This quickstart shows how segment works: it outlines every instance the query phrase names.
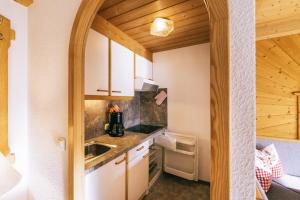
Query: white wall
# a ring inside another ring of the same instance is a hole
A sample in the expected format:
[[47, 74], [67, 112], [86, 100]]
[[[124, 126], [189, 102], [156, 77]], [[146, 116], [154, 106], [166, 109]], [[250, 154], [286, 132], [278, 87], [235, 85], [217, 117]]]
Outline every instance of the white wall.
[[[0, 198], [2, 200], [27, 200], [27, 181], [28, 175], [27, 166], [28, 162], [27, 147], [28, 149], [27, 138], [28, 134], [27, 127], [27, 103], [28, 105], [27, 96], [28, 91], [27, 76], [28, 65], [27, 56], [27, 9], [14, 1], [9, 0], [0, 0], [0, 14], [11, 20], [12, 27], [16, 33], [16, 40], [12, 41], [9, 51], [9, 73], [8, 77], [9, 81], [9, 111], [8, 115], [9, 127], [9, 144], [11, 152], [16, 154], [15, 168], [22, 174], [22, 180], [15, 188]], [[0, 180], [1, 182], [6, 180]]]
[[81, 0], [35, 0], [33, 4], [29, 9], [29, 45], [30, 49], [29, 62], [29, 146], [30, 153], [29, 158], [30, 165], [29, 194], [29, 199], [34, 200], [62, 200], [67, 199], [67, 173], [66, 169], [67, 165], [67, 152], [61, 150], [57, 144], [57, 137], [67, 137], [68, 131], [68, 123], [67, 119], [68, 107], [68, 50], [72, 26]]
[[199, 138], [199, 178], [202, 180], [209, 181], [210, 177], [210, 48], [209, 43], [172, 50], [156, 53], [154, 55], [154, 79], [161, 87], [168, 88], [168, 130], [176, 132], [197, 135]]
[[230, 24], [230, 67], [229, 71], [230, 75], [230, 176], [231, 200], [250, 200], [255, 199], [255, 162], [254, 158], [255, 154], [256, 108], [255, 100], [256, 94], [256, 81], [255, 48], [255, 1], [251, 0], [229, 0]]

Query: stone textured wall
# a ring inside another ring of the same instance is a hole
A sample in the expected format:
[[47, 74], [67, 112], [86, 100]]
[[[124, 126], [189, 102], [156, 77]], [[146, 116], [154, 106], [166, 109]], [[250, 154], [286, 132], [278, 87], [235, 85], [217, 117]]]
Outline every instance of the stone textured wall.
[[[104, 126], [108, 121], [108, 107], [113, 104], [117, 104], [123, 112], [123, 118], [125, 129], [141, 123], [146, 124], [167, 125], [167, 100], [164, 101], [160, 106], [156, 105], [154, 98], [157, 94], [157, 92], [136, 92], [135, 97], [131, 100], [116, 100], [112, 101], [104, 100], [85, 100], [85, 138], [86, 140], [105, 134]], [[167, 88], [163, 90], [167, 92]]]
[[231, 200], [251, 200], [255, 199], [255, 162], [254, 158], [255, 152], [255, 99], [256, 94], [255, 75], [256, 68], [255, 63], [255, 1], [251, 0], [229, 0], [230, 26], [230, 160]]

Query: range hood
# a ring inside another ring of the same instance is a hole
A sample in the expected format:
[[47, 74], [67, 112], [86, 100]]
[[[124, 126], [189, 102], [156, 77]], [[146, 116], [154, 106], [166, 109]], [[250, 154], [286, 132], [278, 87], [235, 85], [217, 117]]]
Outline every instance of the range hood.
[[137, 77], [135, 80], [135, 91], [157, 91], [159, 87], [158, 84], [151, 80]]

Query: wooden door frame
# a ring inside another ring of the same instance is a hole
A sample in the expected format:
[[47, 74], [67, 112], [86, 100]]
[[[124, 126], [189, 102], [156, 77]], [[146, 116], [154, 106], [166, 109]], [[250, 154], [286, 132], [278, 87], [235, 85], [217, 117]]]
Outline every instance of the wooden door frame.
[[[229, 134], [229, 53], [229, 23], [228, 4], [227, 0], [204, 0], [206, 4], [209, 14], [210, 25], [211, 69], [211, 159], [211, 200], [230, 200], [230, 185]], [[84, 199], [84, 105], [84, 69], [85, 49], [88, 32], [99, 9], [105, 0], [82, 0], [73, 25], [69, 48], [69, 84], [68, 117], [68, 199], [73, 200], [80, 200]]]

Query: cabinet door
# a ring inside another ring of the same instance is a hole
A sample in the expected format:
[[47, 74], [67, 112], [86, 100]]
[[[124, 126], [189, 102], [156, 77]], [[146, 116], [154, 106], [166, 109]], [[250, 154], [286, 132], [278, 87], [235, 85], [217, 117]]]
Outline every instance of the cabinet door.
[[102, 95], [107, 96], [109, 87], [109, 39], [97, 32], [91, 29], [88, 36], [86, 49], [85, 56], [85, 95]]
[[126, 178], [125, 180], [126, 174], [126, 170], [125, 153], [123, 155], [117, 158], [101, 167], [90, 173], [85, 176], [85, 200], [126, 200]]
[[144, 78], [147, 79], [152, 80], [153, 78], [152, 62], [136, 54], [136, 77]]
[[134, 53], [125, 47], [113, 41], [111, 41], [111, 78], [112, 96], [134, 96]]
[[139, 156], [133, 160], [128, 163], [128, 200], [139, 200], [148, 188], [149, 178], [149, 155], [148, 157], [149, 150], [147, 150]]

